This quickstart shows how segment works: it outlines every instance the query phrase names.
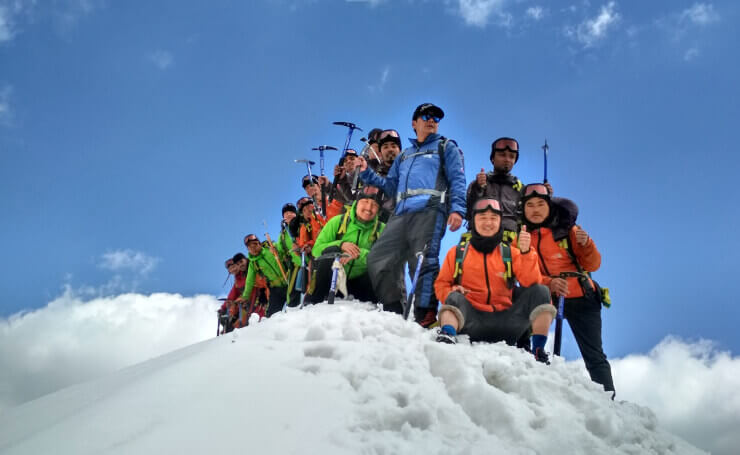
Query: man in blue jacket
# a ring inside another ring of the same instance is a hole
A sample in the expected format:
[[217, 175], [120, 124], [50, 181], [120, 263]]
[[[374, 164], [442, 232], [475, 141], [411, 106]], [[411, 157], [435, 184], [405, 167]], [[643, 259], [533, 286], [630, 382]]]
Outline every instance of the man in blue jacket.
[[412, 117], [412, 127], [416, 133], [416, 139], [410, 139], [411, 146], [405, 149], [394, 161], [386, 177], [379, 176], [361, 159], [359, 165], [361, 170], [360, 177], [367, 184], [379, 187], [387, 195], [396, 199], [395, 212], [388, 222], [385, 230], [368, 255], [368, 271], [376, 294], [386, 310], [402, 313], [402, 305], [398, 279], [404, 262], [408, 262], [411, 276], [415, 271], [417, 261], [416, 254], [423, 250], [425, 255], [415, 292], [415, 320], [425, 328], [436, 321], [437, 298], [434, 293], [433, 284], [439, 271], [439, 254], [440, 242], [447, 224], [453, 232], [460, 228], [465, 212], [466, 184], [462, 154], [454, 141], [448, 140], [437, 133], [440, 121], [444, 116], [442, 109], [430, 103], [423, 103], [416, 108]]

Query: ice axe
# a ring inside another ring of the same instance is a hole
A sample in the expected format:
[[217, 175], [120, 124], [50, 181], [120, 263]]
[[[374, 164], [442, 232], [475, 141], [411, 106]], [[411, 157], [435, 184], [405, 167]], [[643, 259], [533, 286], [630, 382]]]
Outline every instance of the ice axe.
[[415, 300], [415, 292], [416, 288], [426, 251], [427, 245], [420, 251], [416, 253], [417, 263], [408, 298], [405, 306], [403, 309], [403, 316], [406, 321], [409, 315], [410, 310]]
[[354, 123], [337, 121], [332, 123], [335, 125], [347, 127], [349, 129], [348, 133], [342, 153], [342, 157], [344, 157], [346, 153], [350, 146], [351, 140], [352, 135], [355, 130], [363, 131], [361, 128], [357, 127]]
[[339, 271], [342, 267], [342, 265], [340, 261], [342, 257], [350, 257], [350, 255], [346, 253], [340, 252], [335, 253], [326, 253], [317, 258], [317, 261], [322, 260], [329, 259], [333, 259], [332, 268], [332, 276], [331, 280], [330, 289], [327, 301], [328, 304], [334, 304], [335, 297], [337, 288], [337, 282]]
[[545, 143], [541, 148], [543, 149], [544, 155], [544, 178], [543, 183], [548, 183], [547, 172], [547, 161], [548, 157], [549, 147], [547, 143], [547, 140], [545, 138]]
[[[336, 151], [339, 150], [335, 147], [327, 145], [323, 145], [312, 148], [312, 150], [318, 150], [320, 153], [320, 168], [321, 176], [325, 176], [325, 159], [324, 150], [332, 150]], [[327, 216], [326, 198], [325, 200], [323, 185], [320, 185], [321, 193], [321, 197], [322, 215]]]

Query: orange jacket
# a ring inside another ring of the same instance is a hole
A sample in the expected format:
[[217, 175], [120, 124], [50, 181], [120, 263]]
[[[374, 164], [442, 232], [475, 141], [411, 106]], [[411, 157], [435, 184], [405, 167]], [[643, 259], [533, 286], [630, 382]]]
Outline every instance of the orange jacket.
[[299, 238], [296, 243], [301, 249], [307, 245], [313, 246], [321, 230], [326, 223], [326, 219], [317, 213], [315, 213], [308, 223], [302, 223], [300, 227]]
[[[474, 308], [480, 311], [489, 312], [506, 310], [512, 306], [512, 290], [508, 289], [505, 277], [505, 269], [500, 246], [491, 253], [485, 255], [477, 250], [470, 244], [462, 264], [462, 278], [460, 284], [469, 291], [465, 296]], [[537, 253], [532, 249], [524, 255], [515, 246], [511, 246], [512, 266], [514, 274], [521, 285], [527, 287], [541, 282], [542, 277], [539, 270]], [[454, 285], [454, 276], [456, 253], [457, 247], [453, 247], [448, 252], [434, 285], [436, 296], [444, 303]]]
[[333, 218], [333, 217], [342, 213], [344, 209], [344, 206], [340, 200], [334, 199], [327, 206], [327, 213], [326, 220]]
[[[566, 249], [554, 240], [551, 229], [543, 227], [531, 232], [531, 246], [538, 252], [540, 259], [540, 269], [543, 276], [543, 284], [547, 285], [562, 272], [578, 272], [577, 268], [573, 263]], [[585, 271], [592, 272], [599, 270], [601, 262], [601, 255], [590, 237], [585, 246], [579, 245], [576, 241], [575, 233], [578, 227], [574, 226], [569, 230], [568, 241], [572, 248], [578, 262]], [[567, 298], [576, 298], [585, 295], [576, 277], [567, 277], [568, 293]]]

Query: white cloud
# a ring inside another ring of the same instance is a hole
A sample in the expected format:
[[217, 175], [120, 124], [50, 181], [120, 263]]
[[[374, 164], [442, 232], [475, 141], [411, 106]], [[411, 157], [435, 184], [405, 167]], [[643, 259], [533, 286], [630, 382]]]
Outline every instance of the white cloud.
[[217, 300], [211, 296], [184, 297], [176, 294], [127, 294], [84, 301], [68, 289], [64, 294], [41, 309], [0, 319], [0, 410], [13, 406], [70, 385], [91, 379], [211, 337], [215, 335]]
[[540, 6], [535, 6], [533, 7], [529, 7], [526, 11], [526, 15], [532, 19], [536, 21], [540, 20], [544, 17], [545, 13], [544, 9]]
[[712, 4], [696, 3], [689, 8], [683, 11], [680, 15], [680, 22], [689, 22], [695, 25], [704, 26], [719, 21], [720, 18], [718, 13], [716, 13]]
[[387, 65], [383, 68], [379, 82], [375, 85], [369, 85], [368, 88], [371, 92], [383, 92], [385, 86], [388, 80], [390, 73], [390, 66]]
[[11, 40], [13, 36], [12, 25], [12, 20], [9, 12], [6, 7], [0, 5], [0, 43]]
[[666, 338], [647, 355], [634, 355], [611, 361], [618, 399], [632, 401], [649, 407], [654, 411], [662, 425], [696, 445], [717, 454], [734, 454], [740, 446], [740, 399], [740, 358], [719, 350], [708, 340], [691, 344], [674, 338]]
[[684, 60], [688, 62], [689, 61], [693, 60], [695, 58], [700, 54], [699, 50], [695, 47], [690, 47], [684, 54]]
[[504, 11], [503, 7], [507, 0], [458, 0], [458, 12], [467, 24], [483, 28], [494, 18], [497, 25], [507, 27], [511, 25], [513, 21], [512, 15]]
[[162, 50], [157, 50], [149, 54], [148, 59], [157, 67], [161, 70], [165, 70], [169, 68], [174, 62], [174, 58], [172, 54], [168, 51]]
[[123, 250], [118, 250], [107, 252], [101, 256], [101, 261], [98, 265], [102, 268], [116, 272], [121, 271], [132, 271], [140, 274], [145, 275], [152, 271], [161, 259], [149, 256], [141, 252], [128, 249]]
[[0, 125], [7, 126], [11, 124], [13, 117], [13, 113], [11, 103], [11, 97], [13, 90], [12, 86], [6, 84], [0, 87]]
[[616, 10], [616, 2], [612, 1], [601, 7], [599, 14], [592, 18], [585, 20], [575, 28], [571, 27], [566, 27], [566, 35], [580, 42], [586, 48], [594, 46], [597, 42], [601, 41], [607, 36], [608, 32], [612, 29], [619, 23], [621, 16]]

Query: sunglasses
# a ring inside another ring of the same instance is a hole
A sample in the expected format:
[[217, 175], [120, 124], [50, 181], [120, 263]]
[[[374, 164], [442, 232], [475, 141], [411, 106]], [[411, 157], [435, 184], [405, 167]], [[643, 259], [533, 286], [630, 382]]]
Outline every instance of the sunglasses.
[[422, 120], [427, 121], [431, 119], [432, 120], [436, 123], [439, 123], [441, 120], [441, 118], [427, 114], [423, 114], [419, 116]]
[[543, 184], [531, 184], [527, 185], [524, 191], [524, 196], [536, 195], [541, 196], [549, 197], [549, 193], [546, 186]]
[[519, 153], [519, 145], [516, 140], [507, 138], [497, 140], [494, 144], [493, 147], [494, 152], [503, 152], [508, 150], [515, 153]]
[[501, 213], [501, 209], [499, 201], [495, 199], [481, 199], [474, 203], [473, 208], [473, 212], [479, 212], [484, 211], [490, 209]]

